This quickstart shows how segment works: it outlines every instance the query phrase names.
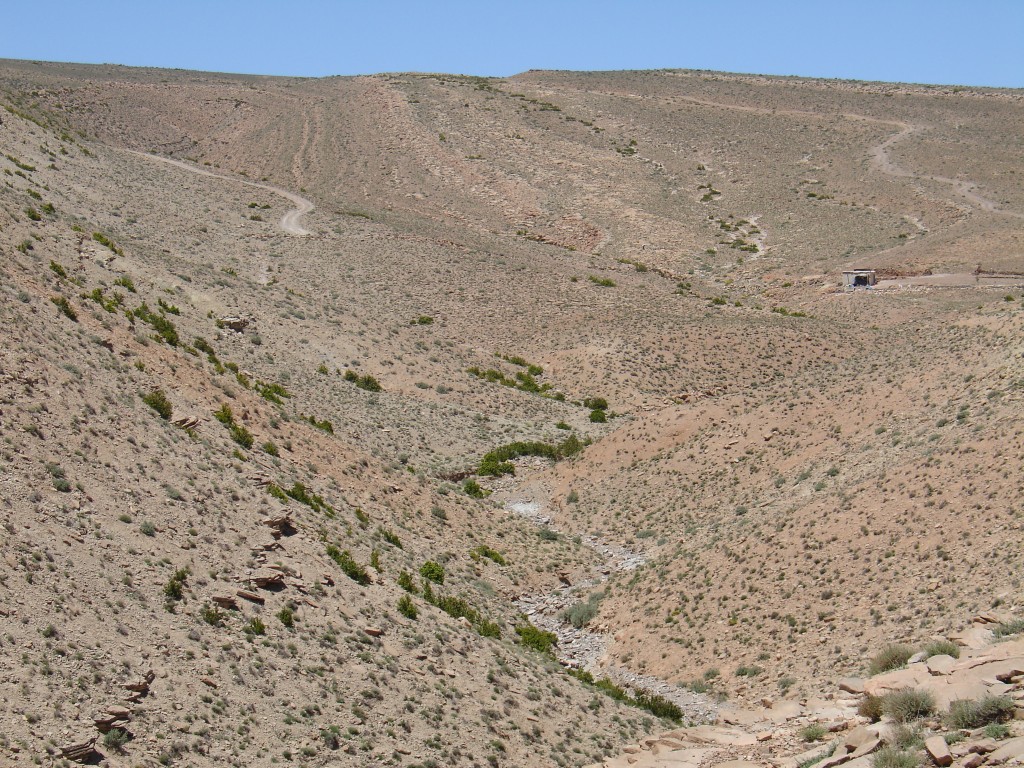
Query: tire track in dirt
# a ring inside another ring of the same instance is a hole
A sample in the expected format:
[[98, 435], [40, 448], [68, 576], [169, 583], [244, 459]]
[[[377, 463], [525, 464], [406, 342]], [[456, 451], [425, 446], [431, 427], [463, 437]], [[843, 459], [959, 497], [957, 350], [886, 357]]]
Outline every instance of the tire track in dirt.
[[922, 125], [908, 125], [901, 130], [878, 145], [871, 148], [871, 158], [876, 168], [886, 174], [896, 177], [930, 181], [951, 186], [961, 196], [982, 210], [994, 214], [1024, 219], [1024, 213], [1002, 209], [996, 202], [977, 193], [978, 186], [975, 182], [928, 174], [916, 174], [905, 169], [893, 162], [889, 154], [890, 148], [904, 139], [925, 129]]
[[134, 150], [124, 150], [131, 154], [177, 167], [196, 174], [230, 181], [245, 186], [266, 190], [289, 200], [296, 208], [284, 214], [279, 221], [279, 226], [285, 233], [296, 236], [306, 236], [312, 234], [300, 225], [300, 218], [316, 208], [312, 202], [287, 190], [271, 185], [236, 178], [204, 169], [179, 160], [158, 155], [150, 154]]
[[[900, 120], [881, 118], [849, 112], [826, 114], [796, 109], [781, 109], [719, 102], [678, 94], [671, 99], [709, 107], [763, 115], [786, 115], [795, 117], [824, 119], [830, 117], [837, 117], [882, 125], [889, 125], [899, 129], [895, 134], [869, 149], [869, 155], [876, 168], [883, 173], [894, 177], [939, 183], [952, 187], [956, 193], [978, 208], [986, 212], [1020, 219], [1024, 219], [1024, 213], [1002, 209], [996, 202], [977, 193], [978, 184], [972, 181], [927, 174], [918, 174], [907, 170], [893, 162], [889, 155], [889, 149], [895, 144], [913, 134], [923, 132], [928, 126], [908, 123]], [[642, 96], [616, 91], [586, 90], [585, 93], [622, 98], [644, 99]], [[955, 205], [953, 200], [942, 201]], [[659, 100], [669, 102], [668, 98]]]

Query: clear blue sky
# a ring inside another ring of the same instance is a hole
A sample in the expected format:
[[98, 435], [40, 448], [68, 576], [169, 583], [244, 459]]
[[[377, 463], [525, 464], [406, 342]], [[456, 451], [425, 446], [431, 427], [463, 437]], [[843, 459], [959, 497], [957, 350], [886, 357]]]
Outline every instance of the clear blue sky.
[[50, 0], [43, 2], [6, 1], [2, 13], [4, 28], [0, 57], [170, 67], [215, 71], [312, 76], [407, 71], [427, 71], [503, 76], [533, 68], [586, 70], [684, 68], [892, 81], [1024, 87], [1024, 0], [742, 0], [728, 1], [610, 0], [506, 0], [502, 2], [455, 0], [295, 0], [291, 2], [218, 0]]

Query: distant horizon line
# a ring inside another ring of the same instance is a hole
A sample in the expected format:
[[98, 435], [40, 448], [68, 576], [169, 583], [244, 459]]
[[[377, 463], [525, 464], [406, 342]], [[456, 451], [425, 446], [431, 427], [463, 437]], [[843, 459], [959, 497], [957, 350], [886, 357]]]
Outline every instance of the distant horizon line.
[[998, 91], [1024, 91], [1024, 86], [999, 86], [964, 83], [935, 83], [911, 81], [866, 79], [849, 76], [833, 76], [734, 71], [688, 67], [673, 67], [610, 69], [580, 69], [533, 67], [506, 75], [486, 75], [449, 71], [413, 70], [388, 70], [342, 74], [302, 75], [208, 69], [193, 69], [184, 67], [144, 64], [127, 64], [115, 62], [97, 62], [45, 59], [25, 59], [0, 57], [0, 63], [7, 62], [40, 65], [57, 65], [167, 71], [210, 75], [301, 80], [321, 80], [339, 78], [371, 77], [385, 75], [422, 75], [429, 76], [444, 75], [459, 77], [506, 80], [520, 75], [538, 72], [584, 74], [679, 72], [690, 73], [702, 73], [752, 78], [760, 78], [906, 86], [930, 88], [965, 88]]

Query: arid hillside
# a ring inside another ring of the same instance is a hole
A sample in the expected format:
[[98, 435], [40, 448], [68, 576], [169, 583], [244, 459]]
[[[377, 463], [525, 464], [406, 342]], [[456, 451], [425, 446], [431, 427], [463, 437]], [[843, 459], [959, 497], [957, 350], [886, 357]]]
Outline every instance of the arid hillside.
[[[953, 639], [974, 616], [995, 610], [1009, 628], [1021, 602], [1024, 435], [1024, 94], [1012, 91], [758, 77], [687, 71], [582, 73], [533, 71], [504, 80], [419, 73], [308, 80], [0, 60], [0, 329], [0, 556], [0, 764], [83, 758], [111, 765], [588, 765], [650, 735], [774, 698], [801, 703], [862, 672], [885, 644]], [[876, 268], [876, 288], [842, 292], [842, 270]]]

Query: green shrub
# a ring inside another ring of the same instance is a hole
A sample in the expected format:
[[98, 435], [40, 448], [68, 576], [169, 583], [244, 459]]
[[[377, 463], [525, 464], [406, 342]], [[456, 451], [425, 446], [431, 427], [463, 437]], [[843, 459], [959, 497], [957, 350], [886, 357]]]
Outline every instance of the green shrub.
[[78, 322], [78, 317], [77, 313], [64, 296], [56, 296], [51, 298], [51, 302], [68, 318], [74, 322]]
[[434, 561], [426, 561], [421, 567], [419, 572], [422, 577], [437, 584], [444, 584], [445, 572], [442, 565]]
[[153, 390], [142, 396], [143, 402], [156, 411], [161, 418], [165, 420], [171, 420], [173, 409], [172, 405], [163, 390], [158, 388]]
[[924, 731], [920, 724], [916, 723], [898, 723], [893, 726], [891, 732], [889, 739], [890, 744], [900, 749], [918, 749], [922, 747], [924, 742]]
[[399, 600], [397, 606], [398, 611], [404, 616], [409, 619], [414, 620], [418, 617], [418, 610], [413, 601], [409, 595], [403, 595]]
[[947, 640], [938, 640], [930, 643], [922, 650], [929, 658], [936, 655], [948, 655], [954, 658], [960, 658], [960, 647], [954, 642]]
[[639, 707], [647, 710], [658, 717], [665, 718], [678, 723], [682, 720], [682, 710], [675, 704], [664, 697], [656, 694], [651, 694], [644, 691], [639, 691], [634, 698], [635, 705]]
[[251, 635], [265, 635], [266, 631], [266, 627], [263, 621], [258, 617], [253, 617], [244, 628], [244, 633]]
[[1006, 739], [1010, 733], [1008, 726], [1002, 723], [991, 723], [983, 727], [983, 732], [986, 737], [996, 740]]
[[411, 575], [404, 568], [400, 573], [397, 580], [399, 586], [406, 591], [413, 594], [417, 594], [419, 591]]
[[554, 633], [543, 630], [528, 622], [527, 623], [516, 627], [516, 632], [519, 636], [521, 645], [538, 651], [543, 654], [553, 657], [553, 649], [557, 642], [557, 637]]
[[131, 293], [136, 293], [136, 288], [131, 278], [127, 276], [122, 276], [114, 280], [115, 285], [123, 287]]
[[799, 735], [804, 742], [813, 742], [820, 741], [828, 733], [828, 729], [824, 726], [818, 723], [811, 723], [801, 728]]
[[188, 576], [188, 568], [182, 568], [176, 570], [165, 586], [163, 591], [169, 602], [179, 601], [183, 598], [185, 582]]
[[171, 314], [178, 316], [180, 315], [180, 310], [177, 306], [171, 305], [165, 302], [162, 298], [158, 298], [158, 306], [162, 311], [166, 313]]
[[205, 605], [201, 610], [200, 615], [203, 621], [209, 625], [217, 627], [223, 625], [224, 614], [217, 606]]
[[884, 672], [899, 669], [905, 666], [910, 657], [914, 654], [914, 649], [909, 646], [901, 644], [892, 644], [881, 650], [871, 661], [869, 667], [870, 674], [875, 675]]
[[117, 752], [122, 752], [123, 748], [129, 741], [129, 735], [127, 731], [119, 728], [111, 728], [103, 737], [103, 744], [104, 746]]
[[123, 255], [122, 251], [110, 238], [99, 232], [93, 232], [93, 240], [108, 248], [117, 255]]
[[738, 667], [735, 673], [737, 677], [756, 677], [760, 675], [764, 672], [763, 668], [757, 665], [745, 665]]
[[590, 412], [589, 418], [592, 423], [607, 423], [607, 417], [604, 411], [595, 409]]
[[945, 719], [948, 726], [955, 729], [972, 729], [981, 727], [991, 723], [997, 723], [1010, 719], [1014, 713], [1014, 705], [1013, 700], [1006, 696], [996, 696], [988, 695], [978, 700], [972, 700], [962, 699], [951, 702]]
[[389, 544], [399, 549], [404, 549], [401, 541], [397, 534], [385, 528], [380, 528], [379, 532], [383, 540]]
[[233, 411], [227, 403], [223, 403], [214, 414], [215, 419], [224, 425], [229, 426], [234, 423]]
[[606, 677], [598, 680], [593, 684], [596, 688], [612, 698], [619, 701], [629, 701], [629, 697], [625, 690]]
[[58, 277], [62, 279], [67, 279], [68, 275], [64, 267], [60, 264], [53, 260], [51, 260], [49, 266], [51, 270]]
[[482, 617], [473, 625], [480, 636], [491, 638], [500, 639], [501, 635], [500, 627], [496, 622], [490, 621]]
[[238, 444], [247, 449], [251, 449], [254, 443], [254, 436], [249, 432], [247, 428], [239, 424], [232, 424], [229, 428], [231, 438]]
[[278, 404], [283, 404], [283, 398], [291, 398], [291, 394], [283, 385], [275, 383], [257, 382], [255, 389], [260, 396], [269, 401]]
[[272, 441], [268, 441], [263, 443], [261, 447], [264, 452], [265, 453], [271, 456], [278, 457], [280, 455], [278, 447]]
[[364, 586], [371, 583], [371, 579], [367, 571], [353, 559], [347, 550], [339, 550], [335, 545], [328, 545], [326, 549], [327, 553], [350, 579]]
[[325, 501], [321, 496], [314, 492], [309, 490], [302, 482], [295, 481], [290, 489], [278, 490], [284, 496], [282, 497], [270, 490], [270, 485], [267, 490], [272, 494], [283, 500], [290, 498], [308, 506], [316, 512], [323, 512], [327, 517], [332, 518], [335, 516], [335, 509]]
[[333, 424], [328, 420], [318, 420], [313, 416], [302, 416], [301, 418], [320, 430], [334, 435]]
[[368, 374], [360, 375], [348, 368], [343, 375], [344, 380], [352, 383], [358, 388], [372, 392], [381, 392], [382, 388], [378, 381], [371, 375]]
[[858, 714], [869, 719], [872, 722], [878, 722], [883, 715], [882, 700], [880, 696], [870, 694], [865, 696], [858, 706]]
[[473, 498], [480, 499], [486, 498], [492, 492], [484, 488], [473, 478], [469, 478], [464, 481], [462, 487], [464, 492], [469, 496]]
[[180, 339], [174, 324], [162, 314], [158, 313], [153, 313], [144, 302], [137, 308], [132, 313], [135, 317], [149, 324], [157, 333], [157, 338], [165, 342], [172, 347], [176, 347], [180, 345]]
[[285, 606], [278, 612], [277, 617], [286, 628], [292, 628], [294, 625], [294, 612], [290, 607]]
[[831, 748], [816, 755], [810, 757], [798, 763], [796, 768], [811, 768], [824, 760], [831, 755]]
[[481, 545], [469, 551], [470, 557], [475, 561], [479, 562], [483, 557], [491, 560], [499, 565], [506, 566], [506, 561], [499, 551], [493, 549], [486, 545]]
[[597, 614], [597, 606], [587, 602], [580, 602], [564, 610], [562, 618], [576, 628], [581, 628], [590, 622]]
[[515, 469], [510, 460], [524, 456], [536, 456], [550, 459], [554, 461], [572, 456], [581, 451], [585, 444], [574, 435], [570, 435], [561, 444], [553, 445], [538, 441], [520, 441], [504, 445], [496, 448], [484, 455], [476, 472], [481, 475], [500, 476], [506, 474], [515, 474]]
[[872, 768], [917, 768], [920, 764], [920, 758], [914, 753], [904, 751], [894, 746], [885, 746], [878, 750], [872, 758], [871, 762]]
[[615, 281], [610, 278], [606, 278], [594, 275], [591, 275], [587, 278], [594, 284], [603, 287], [615, 287], [616, 285]]
[[895, 722], [902, 723], [910, 722], [931, 715], [935, 710], [935, 701], [933, 695], [928, 691], [909, 688], [905, 688], [889, 692], [882, 696], [881, 706], [883, 713], [892, 718]]
[[144, 535], [151, 537], [155, 536], [156, 532], [156, 529], [153, 523], [145, 519], [140, 525], [140, 532]]
[[997, 625], [993, 631], [996, 637], [1003, 637], [1018, 634], [1024, 631], [1024, 618], [1017, 618]]
[[563, 611], [562, 616], [563, 620], [569, 623], [574, 627], [578, 629], [585, 626], [597, 615], [599, 603], [604, 596], [603, 592], [598, 591], [591, 594], [585, 602], [579, 602]]

